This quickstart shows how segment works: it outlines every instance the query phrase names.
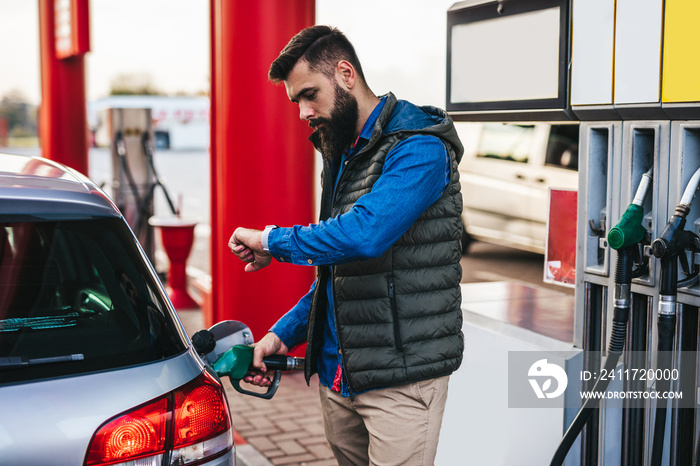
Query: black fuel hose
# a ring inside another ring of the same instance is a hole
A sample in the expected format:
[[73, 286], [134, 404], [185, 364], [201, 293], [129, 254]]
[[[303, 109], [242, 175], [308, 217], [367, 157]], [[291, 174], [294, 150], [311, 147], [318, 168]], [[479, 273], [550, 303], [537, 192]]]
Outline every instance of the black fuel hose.
[[[616, 295], [613, 319], [613, 325], [607, 358], [604, 367], [604, 372], [610, 373], [615, 369], [624, 349], [629, 318], [630, 303], [629, 298], [629, 290], [631, 282], [632, 268], [632, 262], [630, 258], [630, 248], [619, 249], [618, 254], [615, 278], [616, 290]], [[600, 399], [596, 396], [588, 398], [584, 403], [562, 439], [549, 465], [556, 466], [562, 465], [572, 445], [593, 413], [597, 409]], [[605, 393], [611, 378], [598, 378], [592, 390], [596, 393]]]
[[[658, 329], [658, 343], [657, 366], [660, 370], [673, 368], [672, 354], [674, 341], [676, 322], [676, 315], [665, 315], [659, 314], [657, 323]], [[657, 398], [657, 403], [650, 466], [658, 466], [662, 465], [667, 413], [667, 400], [663, 399]], [[656, 388], [657, 392], [667, 392], [670, 388], [670, 380], [661, 377], [656, 383]]]
[[[658, 333], [658, 344], [657, 365], [659, 369], [672, 369], [672, 353], [674, 345], [676, 321], [676, 310], [678, 279], [678, 258], [689, 244], [689, 235], [685, 228], [687, 215], [690, 209], [687, 203], [677, 204], [674, 214], [670, 219], [659, 238], [653, 241], [651, 246], [652, 254], [660, 260], [660, 266], [659, 305], [657, 323]], [[663, 459], [663, 450], [665, 435], [667, 411], [667, 403], [657, 398], [656, 417], [655, 419], [650, 466], [660, 466]], [[670, 381], [664, 380], [657, 380], [656, 391], [667, 391], [670, 387]], [[683, 197], [686, 203], [687, 192]]]

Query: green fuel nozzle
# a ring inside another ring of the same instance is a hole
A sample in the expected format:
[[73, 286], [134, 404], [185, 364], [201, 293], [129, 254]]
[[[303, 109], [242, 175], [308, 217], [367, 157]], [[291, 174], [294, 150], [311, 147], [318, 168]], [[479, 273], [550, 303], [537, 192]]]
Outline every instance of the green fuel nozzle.
[[256, 392], [243, 389], [240, 385], [240, 380], [242, 380], [250, 370], [253, 359], [253, 355], [254, 347], [246, 345], [234, 345], [224, 353], [211, 365], [219, 377], [228, 376], [234, 389], [240, 393], [267, 399], [272, 398], [276, 392], [281, 379], [281, 371], [298, 370], [303, 370], [304, 366], [304, 358], [297, 358], [285, 355], [273, 355], [263, 358], [263, 362], [268, 370], [275, 370], [274, 376], [266, 393]]
[[212, 365], [218, 376], [227, 376], [232, 380], [240, 380], [246, 375], [252, 363], [253, 357], [253, 347], [245, 345], [234, 345], [217, 359]]
[[642, 225], [644, 214], [643, 203], [652, 181], [652, 168], [643, 174], [633, 201], [627, 208], [617, 225], [610, 230], [607, 237], [609, 246], [617, 250], [631, 246], [642, 241], [646, 233], [646, 229]]
[[612, 248], [617, 250], [634, 245], [643, 239], [646, 231], [642, 224], [644, 214], [644, 210], [642, 206], [634, 204], [630, 204], [625, 211], [617, 225], [610, 230], [607, 238], [609, 243]]

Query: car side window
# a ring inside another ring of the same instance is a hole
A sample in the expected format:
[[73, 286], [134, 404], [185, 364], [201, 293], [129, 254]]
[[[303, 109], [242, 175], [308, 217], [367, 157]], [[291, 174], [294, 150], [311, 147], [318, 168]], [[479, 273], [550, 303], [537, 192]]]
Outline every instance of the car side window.
[[529, 153], [532, 146], [532, 142], [534, 135], [534, 125], [523, 125], [490, 123], [486, 123], [483, 128], [477, 151], [477, 157], [483, 158], [503, 160], [521, 163], [527, 163], [529, 159]]
[[573, 170], [578, 170], [578, 153], [579, 125], [552, 125], [550, 132], [545, 160], [546, 165]]

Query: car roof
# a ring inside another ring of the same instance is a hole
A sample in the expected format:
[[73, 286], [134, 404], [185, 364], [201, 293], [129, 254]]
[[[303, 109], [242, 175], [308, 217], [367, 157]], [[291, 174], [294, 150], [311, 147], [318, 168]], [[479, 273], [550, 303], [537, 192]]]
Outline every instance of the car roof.
[[0, 153], [0, 215], [17, 215], [49, 219], [107, 217], [121, 217], [120, 212], [108, 196], [97, 186], [86, 177], [78, 172], [57, 162], [34, 156]]

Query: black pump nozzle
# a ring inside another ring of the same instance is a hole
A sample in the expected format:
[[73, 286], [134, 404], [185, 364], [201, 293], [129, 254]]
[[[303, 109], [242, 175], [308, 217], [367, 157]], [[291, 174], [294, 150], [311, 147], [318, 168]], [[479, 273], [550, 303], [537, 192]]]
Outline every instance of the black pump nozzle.
[[688, 239], [684, 238], [686, 219], [689, 209], [688, 205], [679, 204], [676, 208], [674, 215], [670, 219], [660, 236], [652, 242], [652, 254], [657, 258], [662, 259], [667, 256], [677, 256], [684, 248], [688, 246]]
[[677, 292], [678, 280], [678, 276], [677, 261], [679, 257], [687, 249], [693, 247], [695, 234], [684, 229], [686, 224], [686, 217], [690, 208], [684, 204], [679, 204], [674, 214], [669, 220], [661, 235], [651, 243], [651, 253], [659, 259], [661, 264], [660, 285], [660, 294], [666, 296], [675, 296]]

